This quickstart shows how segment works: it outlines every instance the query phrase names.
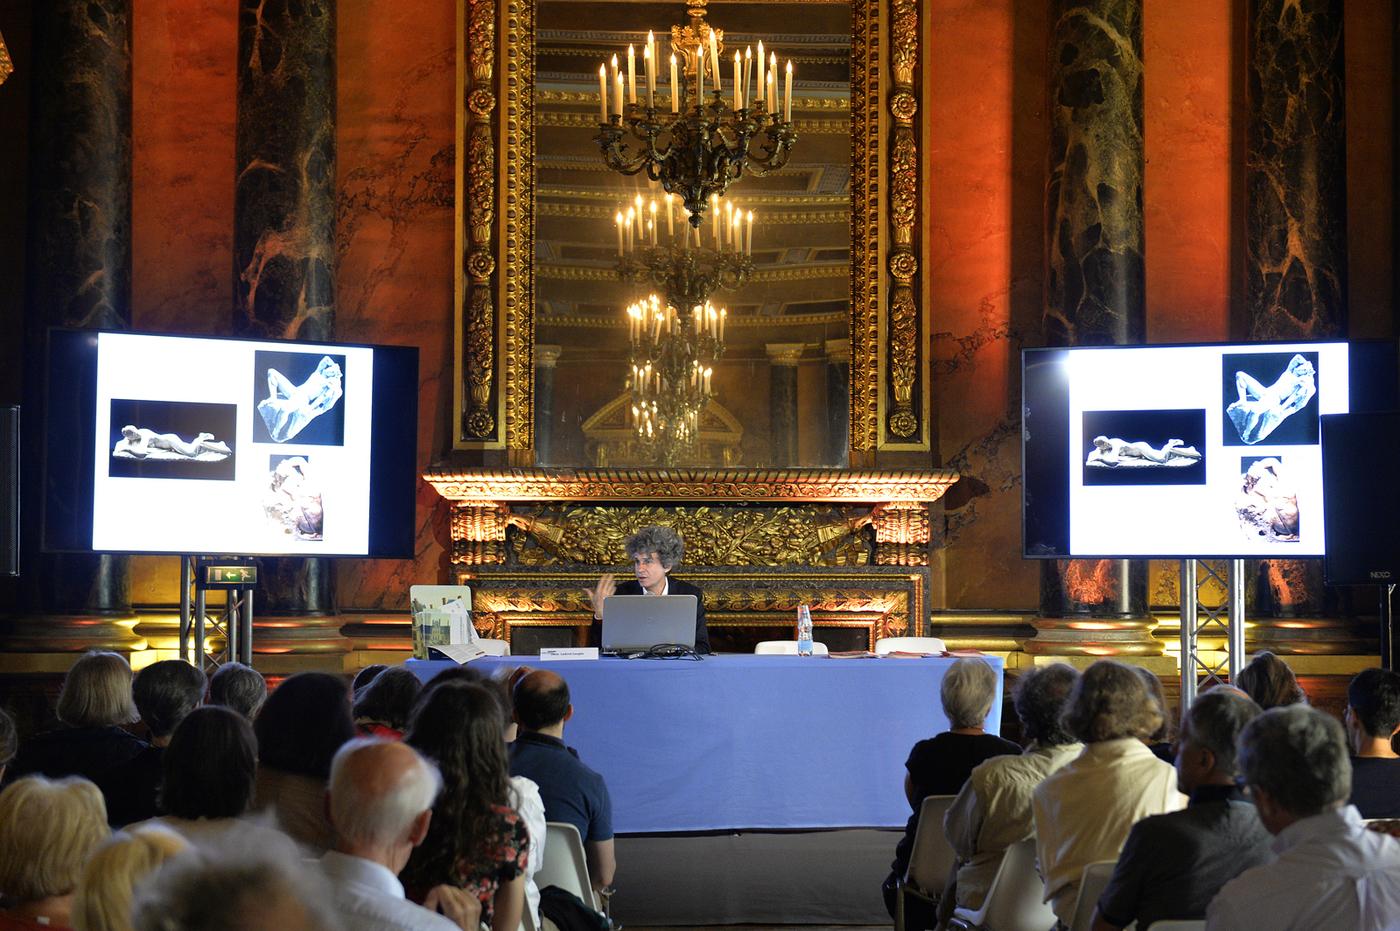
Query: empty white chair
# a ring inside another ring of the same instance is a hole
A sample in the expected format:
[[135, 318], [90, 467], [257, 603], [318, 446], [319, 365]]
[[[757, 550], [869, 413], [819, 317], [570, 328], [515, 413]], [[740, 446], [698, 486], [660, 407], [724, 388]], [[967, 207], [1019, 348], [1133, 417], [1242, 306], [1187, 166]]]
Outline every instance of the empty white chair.
[[1011, 845], [1007, 850], [981, 908], [976, 910], [956, 908], [948, 927], [970, 931], [1044, 931], [1055, 926], [1057, 919], [1049, 905], [1043, 902], [1044, 887], [1036, 868], [1035, 842], [1033, 838]]
[[495, 656], [507, 656], [511, 655], [509, 645], [506, 641], [498, 639], [478, 638], [475, 643], [484, 651], [486, 655]]
[[[754, 654], [773, 655], [797, 655], [797, 640], [771, 640], [758, 642], [754, 649]], [[813, 655], [829, 655], [829, 650], [825, 644], [813, 641]]]
[[1205, 920], [1160, 920], [1152, 924], [1146, 931], [1204, 931], [1205, 925]]
[[905, 896], [911, 896], [935, 906], [944, 893], [956, 859], [955, 854], [943, 831], [943, 817], [956, 796], [927, 796], [922, 802], [908, 868], [897, 887], [895, 925], [896, 931], [905, 931]]
[[882, 656], [894, 652], [923, 653], [935, 654], [945, 652], [946, 648], [944, 641], [935, 637], [887, 637], [878, 639], [875, 646], [875, 654]]
[[601, 911], [601, 906], [594, 894], [589, 876], [582, 839], [576, 827], [572, 824], [559, 822], [547, 822], [545, 852], [542, 865], [535, 878], [537, 886], [542, 890], [548, 886], [556, 886], [577, 896], [587, 905]]
[[1094, 862], [1085, 866], [1081, 878], [1076, 907], [1070, 927], [1070, 931], [1090, 931], [1095, 908], [1112, 875], [1117, 862], [1111, 860]]

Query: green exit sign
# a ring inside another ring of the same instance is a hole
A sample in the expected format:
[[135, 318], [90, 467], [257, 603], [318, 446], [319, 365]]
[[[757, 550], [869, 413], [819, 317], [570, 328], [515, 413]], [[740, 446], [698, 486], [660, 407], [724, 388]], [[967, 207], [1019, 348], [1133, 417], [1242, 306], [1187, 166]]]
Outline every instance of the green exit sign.
[[236, 566], [206, 566], [206, 583], [214, 585], [255, 585], [257, 580], [257, 568], [253, 566]]

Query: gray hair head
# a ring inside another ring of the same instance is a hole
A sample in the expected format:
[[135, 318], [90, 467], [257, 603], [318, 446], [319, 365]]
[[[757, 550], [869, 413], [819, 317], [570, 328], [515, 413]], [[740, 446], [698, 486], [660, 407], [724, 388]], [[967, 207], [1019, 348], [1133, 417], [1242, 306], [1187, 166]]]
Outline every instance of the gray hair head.
[[320, 871], [296, 856], [292, 845], [255, 845], [247, 841], [233, 842], [224, 841], [216, 848], [194, 847], [174, 857], [137, 889], [132, 907], [133, 931], [258, 931], [269, 928], [303, 931], [333, 931], [340, 926], [333, 907], [331, 893]]
[[227, 707], [237, 712], [247, 719], [252, 720], [268, 696], [266, 682], [261, 673], [246, 665], [234, 662], [223, 664], [213, 675], [209, 682], [210, 703]]
[[420, 815], [431, 808], [442, 787], [442, 778], [437, 768], [407, 744], [374, 738], [358, 738], [345, 743], [336, 753], [331, 765], [329, 785], [331, 819], [338, 836], [345, 840], [373, 844], [391, 844], [397, 841]]
[[634, 558], [639, 555], [655, 553], [662, 566], [669, 571], [679, 564], [684, 552], [684, 543], [679, 534], [671, 528], [657, 525], [645, 526], [626, 540], [625, 549], [628, 558]]
[[1016, 684], [1013, 699], [1015, 711], [1021, 722], [1024, 736], [1040, 746], [1058, 746], [1072, 743], [1077, 739], [1065, 729], [1062, 722], [1062, 714], [1069, 696], [1080, 674], [1066, 663], [1055, 663], [1044, 667], [1034, 667], [1020, 676]]
[[1161, 726], [1162, 712], [1143, 679], [1133, 667], [1111, 660], [1100, 660], [1088, 667], [1077, 682], [1065, 710], [1063, 722], [1067, 730], [1086, 744], [1121, 738], [1147, 739]]
[[1238, 742], [1239, 767], [1246, 784], [1264, 790], [1277, 804], [1296, 818], [1308, 817], [1332, 809], [1346, 801], [1351, 793], [1352, 771], [1345, 734], [1339, 722], [1329, 715], [1303, 704], [1291, 704], [1267, 710], [1244, 727]]
[[1237, 775], [1237, 745], [1239, 736], [1243, 728], [1263, 712], [1254, 701], [1235, 689], [1215, 688], [1198, 696], [1183, 715], [1180, 740], [1211, 752], [1215, 761], [1214, 767], [1217, 772], [1231, 776]]
[[996, 671], [990, 664], [979, 658], [969, 657], [956, 660], [943, 678], [940, 689], [941, 704], [952, 729], [983, 726], [994, 702], [998, 676]]

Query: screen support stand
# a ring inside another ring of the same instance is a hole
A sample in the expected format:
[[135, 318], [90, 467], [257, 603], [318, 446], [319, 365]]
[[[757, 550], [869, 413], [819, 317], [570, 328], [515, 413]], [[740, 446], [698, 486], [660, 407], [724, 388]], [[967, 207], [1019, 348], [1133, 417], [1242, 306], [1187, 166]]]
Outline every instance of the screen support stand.
[[[1241, 559], [1211, 562], [1184, 558], [1180, 563], [1179, 588], [1180, 592], [1181, 708], [1187, 709], [1196, 696], [1200, 685], [1221, 684], [1236, 677], [1244, 662], [1245, 596], [1245, 561]], [[1223, 658], [1208, 655], [1200, 648], [1199, 641], [1202, 633], [1224, 637], [1225, 653]], [[1202, 587], [1213, 583], [1225, 588], [1227, 595], [1224, 604], [1202, 605], [1199, 598]]]
[[1392, 596], [1395, 588], [1395, 584], [1379, 584], [1380, 651], [1381, 661], [1384, 669], [1395, 670], [1394, 651]]
[[[256, 582], [256, 569], [250, 565], [231, 560], [208, 557], [181, 556], [181, 614], [179, 634], [179, 655], [203, 671], [210, 661], [216, 666], [235, 661], [251, 666], [252, 659], [253, 593]], [[223, 613], [218, 621], [210, 620], [207, 611], [207, 593], [211, 590], [224, 590], [226, 597]], [[211, 628], [225, 637], [225, 648], [216, 656], [209, 656], [205, 637]], [[194, 641], [193, 655], [189, 649], [191, 636]]]

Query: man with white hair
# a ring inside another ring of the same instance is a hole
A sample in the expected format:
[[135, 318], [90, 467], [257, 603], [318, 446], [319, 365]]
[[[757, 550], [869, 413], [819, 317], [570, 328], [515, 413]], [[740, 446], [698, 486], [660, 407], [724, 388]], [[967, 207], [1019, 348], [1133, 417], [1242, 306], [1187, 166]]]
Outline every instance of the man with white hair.
[[334, 905], [346, 931], [452, 931], [459, 928], [475, 931], [480, 919], [480, 902], [460, 888], [440, 886], [431, 891], [423, 908], [407, 900], [398, 877], [413, 850], [426, 838], [434, 801], [442, 786], [438, 770], [407, 744], [371, 738], [348, 741], [336, 754], [332, 763], [329, 787], [329, 814], [338, 842], [321, 860], [321, 868], [334, 890]]
[[1379, 931], [1400, 926], [1400, 843], [1388, 836], [1367, 830], [1356, 808], [1346, 803], [1351, 790], [1351, 767], [1344, 730], [1334, 718], [1309, 706], [1298, 704], [1270, 709], [1249, 723], [1239, 737], [1238, 755], [1243, 778], [1265, 828], [1274, 836], [1272, 847], [1278, 859], [1244, 872], [1224, 886], [1208, 907], [1206, 929], [1268, 928], [1275, 930], [1329, 928]]

